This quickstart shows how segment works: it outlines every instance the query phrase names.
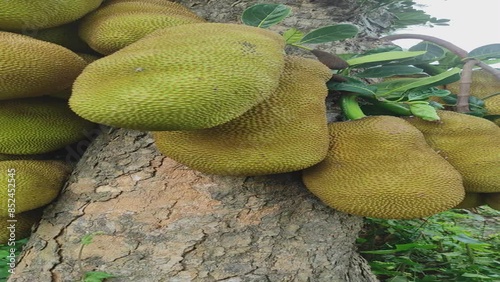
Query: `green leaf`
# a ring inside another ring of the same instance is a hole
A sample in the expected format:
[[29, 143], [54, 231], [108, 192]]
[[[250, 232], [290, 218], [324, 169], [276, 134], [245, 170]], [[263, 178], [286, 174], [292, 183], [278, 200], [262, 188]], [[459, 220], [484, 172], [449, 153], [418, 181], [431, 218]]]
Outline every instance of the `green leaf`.
[[418, 51], [414, 52], [408, 51], [393, 51], [389, 52], [379, 53], [363, 56], [357, 57], [347, 60], [348, 64], [351, 66], [359, 65], [369, 63], [378, 63], [414, 57], [425, 54], [425, 51]]
[[88, 234], [84, 235], [81, 240], [81, 244], [83, 245], [87, 245], [91, 244], [94, 237], [94, 236], [99, 235], [101, 235], [105, 233], [102, 231], [98, 231]]
[[431, 121], [440, 120], [439, 116], [437, 115], [436, 110], [435, 108], [426, 103], [410, 103], [410, 109], [412, 113], [413, 114], [418, 117], [422, 118], [424, 120]]
[[337, 25], [328, 26], [316, 29], [311, 31], [304, 36], [298, 43], [301, 44], [314, 44], [323, 43], [342, 40], [356, 36], [359, 31], [357, 27], [353, 25], [349, 24], [335, 24]]
[[396, 250], [399, 251], [403, 251], [415, 249], [433, 249], [437, 248], [437, 246], [433, 244], [427, 244], [413, 243], [409, 243], [407, 244], [402, 244], [396, 245]]
[[396, 65], [394, 66], [382, 66], [369, 68], [362, 72], [355, 74], [357, 77], [366, 78], [375, 78], [388, 77], [398, 75], [407, 75], [422, 74], [424, 70], [413, 66]]
[[422, 78], [404, 79], [400, 79], [374, 84], [373, 85], [377, 86], [379, 90], [377, 93], [377, 96], [386, 96], [393, 93], [401, 93], [406, 91], [410, 89], [421, 87], [430, 87], [445, 84], [449, 81], [457, 78], [454, 76], [459, 76], [461, 69], [457, 68], [452, 69], [437, 75]]
[[84, 282], [101, 282], [105, 279], [109, 278], [113, 278], [116, 277], [115, 275], [100, 271], [90, 271], [85, 273]]
[[281, 4], [256, 4], [246, 9], [243, 13], [241, 19], [243, 23], [247, 25], [252, 26], [263, 28], [267, 28], [276, 24], [280, 22], [285, 18], [290, 15], [291, 11], [291, 7]]
[[413, 89], [408, 91], [407, 94], [408, 101], [423, 100], [427, 99], [433, 96], [436, 97], [442, 97], [450, 95], [451, 92], [449, 90], [433, 88], [429, 88], [425, 89]]
[[328, 89], [331, 90], [343, 91], [357, 93], [363, 96], [364, 95], [365, 96], [374, 97], [376, 92], [376, 87], [369, 85], [366, 84], [360, 81], [353, 78], [348, 77], [344, 77], [347, 79], [347, 82], [328, 82], [327, 85]]
[[304, 34], [300, 31], [294, 28], [292, 28], [284, 32], [283, 36], [285, 40], [286, 44], [291, 44], [295, 43], [299, 41], [303, 38]]
[[437, 61], [444, 58], [446, 54], [446, 51], [442, 48], [434, 44], [427, 42], [423, 41], [409, 48], [409, 51], [425, 51], [425, 54], [412, 58], [413, 59], [407, 63], [409, 64], [419, 64]]
[[474, 49], [468, 53], [468, 57], [472, 57], [479, 60], [483, 60], [493, 58], [497, 59], [500, 58], [500, 44], [496, 43], [498, 44], [491, 44], [479, 47], [475, 49]]

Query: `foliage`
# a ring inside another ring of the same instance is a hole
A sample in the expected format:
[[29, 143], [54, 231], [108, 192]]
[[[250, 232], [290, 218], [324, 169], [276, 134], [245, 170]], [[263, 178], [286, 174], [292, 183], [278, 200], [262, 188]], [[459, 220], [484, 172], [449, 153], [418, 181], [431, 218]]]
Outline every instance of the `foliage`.
[[357, 242], [363, 256], [368, 260], [373, 272], [383, 281], [399, 282], [410, 281], [420, 282], [435, 281], [455, 281], [459, 282], [492, 281], [500, 281], [500, 229], [498, 220], [499, 212], [487, 207], [477, 208], [479, 214], [466, 210], [450, 210], [425, 219], [415, 220], [387, 220], [367, 218], [365, 228]]
[[6, 244], [4, 245], [0, 245], [0, 281], [6, 281], [7, 279], [10, 275], [9, 269], [10, 269], [9, 263], [10, 261], [7, 256], [11, 254], [10, 250], [11, 248], [15, 249], [14, 255], [15, 253], [16, 258], [19, 256], [23, 246], [27, 243], [28, 239], [26, 238], [24, 239], [15, 241], [15, 243], [12, 247]]
[[391, 13], [395, 17], [392, 21], [391, 29], [399, 29], [414, 25], [427, 25], [431, 26], [438, 25], [442, 26], [444, 25], [448, 25], [449, 19], [438, 19], [429, 15], [422, 10], [416, 9], [417, 5], [416, 2], [407, 0], [361, 0], [359, 5], [364, 6], [366, 10], [370, 11], [383, 8]]

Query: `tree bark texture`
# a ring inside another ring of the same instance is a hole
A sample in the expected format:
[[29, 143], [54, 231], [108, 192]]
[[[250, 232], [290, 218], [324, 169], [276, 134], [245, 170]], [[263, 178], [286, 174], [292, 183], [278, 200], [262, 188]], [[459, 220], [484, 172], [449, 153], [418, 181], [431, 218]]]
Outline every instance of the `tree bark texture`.
[[[35, 230], [20, 258], [15, 273], [8, 281], [80, 281], [83, 271], [105, 271], [118, 276], [105, 281], [350, 281], [358, 282], [377, 281], [370, 271], [365, 260], [356, 253], [355, 240], [362, 225], [362, 218], [338, 212], [322, 204], [303, 187], [298, 173], [253, 177], [235, 177], [208, 175], [191, 170], [158, 153], [149, 134], [144, 132], [100, 127], [100, 134], [90, 145], [78, 163], [59, 199], [47, 208], [42, 220]], [[339, 11], [352, 10], [350, 1], [297, 1], [280, 1], [293, 7], [293, 15], [283, 23], [284, 28], [295, 27], [305, 31], [338, 22], [346, 16]], [[223, 22], [236, 22], [244, 8], [261, 1], [179, 1], [210, 21]], [[340, 53], [369, 48], [372, 43], [362, 39], [351, 39], [342, 44], [323, 49]], [[95, 236], [92, 243], [84, 247], [79, 256], [83, 235], [98, 231], [104, 234]], [[68, 160], [77, 154], [68, 151]]]

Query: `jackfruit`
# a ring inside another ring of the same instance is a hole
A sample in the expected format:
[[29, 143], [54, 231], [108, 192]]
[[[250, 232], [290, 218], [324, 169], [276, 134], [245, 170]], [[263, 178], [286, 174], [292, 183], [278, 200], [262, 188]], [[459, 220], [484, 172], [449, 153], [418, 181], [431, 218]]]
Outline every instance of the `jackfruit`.
[[55, 27], [44, 29], [38, 29], [30, 30], [16, 31], [16, 33], [20, 33], [31, 37], [40, 40], [53, 43], [59, 45], [68, 49], [74, 52], [92, 53], [96, 52], [88, 46], [88, 44], [81, 39], [78, 34], [79, 25], [79, 21], [73, 22]]
[[12, 31], [30, 29], [49, 28], [65, 24], [76, 20], [82, 17], [89, 12], [97, 8], [104, 0], [75, 0], [71, 1], [49, 0], [15, 0], [13, 1], [7, 0], [5, 1], [0, 1], [0, 29]]
[[284, 64], [284, 39], [279, 34], [259, 28], [235, 24], [201, 23], [172, 27], [159, 30], [136, 42], [110, 55], [89, 64], [75, 82], [69, 104], [72, 110], [84, 118], [94, 122], [111, 126], [151, 131], [202, 129], [217, 126], [239, 116], [271, 95], [277, 87]]
[[457, 209], [462, 209], [473, 208], [481, 206], [486, 204], [485, 198], [483, 193], [479, 193], [465, 192], [465, 198], [456, 206], [452, 208]]
[[467, 192], [486, 193], [500, 192], [500, 146], [498, 146], [498, 140], [500, 140], [500, 128], [492, 122], [480, 117], [449, 111], [445, 111], [439, 110], [438, 114], [440, 121], [433, 122], [414, 117], [406, 117], [405, 119], [420, 130], [424, 134], [425, 138], [429, 145], [441, 155], [461, 173], [464, 181], [464, 186]]
[[67, 105], [66, 101], [60, 99], [47, 97], [37, 97], [31, 98], [7, 100], [0, 102], [0, 146], [0, 154], [38, 154], [53, 151], [80, 140], [84, 138], [86, 131], [93, 128], [94, 124], [79, 117], [71, 111]]
[[206, 173], [226, 175], [257, 175], [281, 173], [303, 169], [319, 162], [326, 156], [329, 142], [327, 126], [325, 100], [328, 91], [325, 84], [331, 76], [330, 70], [318, 61], [293, 56], [285, 57], [285, 65], [278, 89], [272, 96], [248, 111], [241, 116], [221, 125], [212, 128], [187, 131], [170, 131], [154, 132], [154, 136], [158, 150], [167, 156], [196, 170]]
[[19, 213], [12, 217], [0, 217], [0, 244], [6, 244], [10, 241], [14, 241], [26, 238], [30, 236], [32, 226], [38, 222], [39, 222], [43, 213], [43, 208], [41, 208]]
[[[0, 161], [0, 169], [3, 173], [0, 174], [0, 181], [5, 184], [1, 186], [0, 200], [1, 206], [0, 213], [0, 217], [11, 217], [16, 214], [31, 210], [47, 205], [56, 198], [67, 178], [71, 170], [64, 162], [58, 161], [36, 160], [14, 160], [10, 161]], [[15, 204], [15, 208], [8, 205]]]
[[330, 147], [327, 156], [322, 162], [303, 171], [303, 182], [310, 191], [329, 206], [340, 211], [361, 216], [392, 219], [407, 219], [425, 217], [450, 209], [462, 201], [465, 194], [460, 174], [445, 160], [429, 147], [421, 132], [402, 119], [390, 116], [369, 116], [357, 120], [329, 123]]
[[[500, 92], [500, 80], [490, 73], [486, 71], [482, 70], [477, 70], [472, 72], [472, 82], [470, 86], [470, 94], [476, 97], [484, 100], [484, 106], [486, 109], [488, 115], [500, 115], [500, 95], [498, 95]], [[444, 88], [457, 95], [460, 91], [460, 81], [458, 81], [453, 83], [445, 85]], [[493, 120], [498, 125], [500, 125], [500, 118]], [[493, 94], [498, 93], [496, 95]]]
[[500, 193], [486, 193], [488, 194], [483, 194], [485, 199], [486, 204], [490, 207], [496, 210], [499, 210], [500, 212]]
[[18, 34], [0, 31], [0, 61], [2, 65], [0, 69], [0, 100], [27, 97], [39, 96], [54, 92], [70, 87], [73, 82], [86, 65], [85, 61], [76, 54], [69, 50], [58, 45]]
[[110, 54], [138, 40], [148, 34], [158, 29], [179, 25], [206, 22], [201, 18], [187, 8], [180, 4], [168, 1], [142, 1], [120, 0], [112, 0], [106, 2], [103, 6], [86, 16], [80, 25], [80, 37], [89, 44], [93, 49], [102, 54]]

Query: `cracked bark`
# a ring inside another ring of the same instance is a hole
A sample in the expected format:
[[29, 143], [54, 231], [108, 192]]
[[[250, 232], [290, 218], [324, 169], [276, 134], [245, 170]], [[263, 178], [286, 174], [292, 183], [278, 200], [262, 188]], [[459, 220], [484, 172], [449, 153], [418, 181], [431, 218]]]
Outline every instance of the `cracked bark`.
[[[364, 260], [355, 251], [355, 240], [362, 225], [362, 219], [335, 211], [322, 204], [304, 188], [297, 173], [255, 177], [231, 177], [207, 175], [189, 169], [159, 154], [150, 135], [143, 132], [120, 129], [109, 131], [103, 127], [101, 133], [92, 143], [78, 164], [58, 200], [47, 208], [40, 224], [35, 230], [20, 258], [16, 271], [9, 281], [76, 281], [81, 278], [79, 263], [83, 265], [84, 271], [106, 271], [119, 277], [107, 281], [363, 281], [376, 281]], [[318, 27], [335, 23], [336, 19], [345, 18], [342, 12], [351, 9], [352, 1], [280, 1], [294, 8], [294, 15], [286, 20], [282, 26], [287, 27], [295, 26], [305, 31]], [[235, 22], [244, 8], [259, 1], [179, 1], [210, 21]], [[363, 50], [372, 47], [373, 42], [359, 37], [334, 46], [326, 45], [321, 49], [340, 53]], [[81, 263], [78, 257], [82, 235], [103, 230], [104, 235], [95, 236], [93, 243], [83, 249]]]

